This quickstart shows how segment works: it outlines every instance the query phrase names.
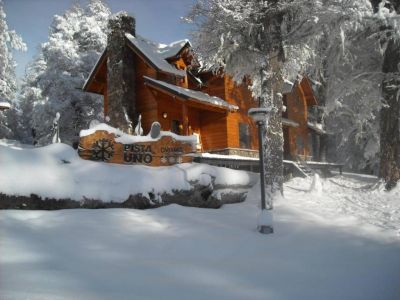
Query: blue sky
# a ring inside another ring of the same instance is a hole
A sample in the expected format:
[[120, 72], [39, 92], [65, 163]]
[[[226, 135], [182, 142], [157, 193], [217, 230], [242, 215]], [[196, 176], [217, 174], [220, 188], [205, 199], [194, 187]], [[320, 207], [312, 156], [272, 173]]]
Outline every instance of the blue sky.
[[[152, 40], [163, 43], [168, 43], [177, 40], [189, 37], [190, 26], [181, 22], [180, 17], [185, 16], [195, 1], [196, 0], [105, 0], [113, 13], [123, 10], [136, 17], [136, 31], [141, 35]], [[24, 53], [14, 52], [14, 58], [17, 62], [17, 77], [23, 76], [26, 65], [37, 52], [38, 46], [47, 40], [49, 27], [55, 14], [61, 14], [75, 3], [79, 3], [83, 5], [88, 1], [82, 0], [3, 0], [9, 28], [15, 30], [22, 36], [28, 47], [28, 51]]]

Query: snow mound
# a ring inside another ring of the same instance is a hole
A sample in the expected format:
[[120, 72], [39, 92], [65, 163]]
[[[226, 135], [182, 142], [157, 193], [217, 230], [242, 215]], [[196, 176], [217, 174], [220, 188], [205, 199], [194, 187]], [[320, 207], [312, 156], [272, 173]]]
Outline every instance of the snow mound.
[[[213, 180], [216, 185], [244, 187], [251, 187], [257, 180], [255, 175], [247, 172], [215, 167], [204, 164], [182, 164], [169, 167], [151, 167], [140, 165], [121, 165], [90, 161], [81, 159], [73, 148], [65, 144], [60, 143], [32, 149], [11, 147], [0, 144], [0, 193], [19, 196], [28, 196], [35, 194], [43, 198], [68, 199], [79, 201], [86, 199], [93, 199], [105, 202], [123, 202], [131, 195], [152, 193], [156, 195], [165, 193], [170, 194], [177, 190], [187, 190], [191, 189], [191, 183], [199, 181], [206, 186]], [[100, 124], [101, 128], [108, 128]]]
[[178, 141], [191, 143], [194, 144], [197, 142], [197, 138], [194, 136], [183, 136], [175, 134], [169, 131], [161, 131], [160, 136], [154, 139], [149, 134], [145, 136], [136, 136], [124, 133], [124, 132], [107, 124], [103, 123], [97, 123], [99, 124], [94, 123], [89, 129], [83, 130], [80, 131], [80, 137], [88, 136], [93, 134], [97, 131], [105, 131], [111, 134], [114, 134], [116, 138], [115, 141], [119, 143], [125, 144], [129, 144], [141, 142], [150, 142], [158, 140], [164, 136], [169, 136], [173, 138]]

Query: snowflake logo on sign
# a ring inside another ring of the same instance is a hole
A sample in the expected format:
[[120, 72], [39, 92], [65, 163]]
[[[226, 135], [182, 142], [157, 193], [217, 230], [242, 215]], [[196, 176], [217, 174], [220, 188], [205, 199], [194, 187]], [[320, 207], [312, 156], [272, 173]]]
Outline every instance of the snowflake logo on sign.
[[93, 143], [91, 150], [92, 154], [92, 160], [101, 161], [106, 161], [110, 160], [113, 156], [114, 152], [114, 146], [112, 141], [107, 139], [101, 139]]

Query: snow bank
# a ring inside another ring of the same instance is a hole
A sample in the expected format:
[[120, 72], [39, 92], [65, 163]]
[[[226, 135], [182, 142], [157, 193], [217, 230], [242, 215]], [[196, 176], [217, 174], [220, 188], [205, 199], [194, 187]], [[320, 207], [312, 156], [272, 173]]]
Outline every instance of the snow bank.
[[[256, 229], [259, 210], [259, 186], [255, 186], [251, 197], [244, 203], [224, 206], [217, 210], [192, 208], [172, 205], [153, 210], [111, 209], [88, 210], [30, 211], [13, 210], [1, 211], [0, 299], [63, 300], [77, 299], [94, 300], [125, 299], [257, 300], [275, 299], [282, 300], [304, 299], [311, 300], [336, 300], [340, 299], [363, 300], [397, 300], [399, 295], [400, 261], [400, 240], [388, 230], [371, 225], [358, 217], [362, 211], [367, 212], [374, 218], [373, 213], [385, 207], [378, 199], [366, 199], [364, 191], [359, 189], [369, 183], [362, 180], [345, 177], [334, 177], [335, 183], [326, 180], [324, 188], [328, 192], [322, 197], [315, 198], [307, 192], [311, 179], [297, 179], [286, 184], [286, 198], [276, 202], [273, 210], [274, 234], [262, 235]], [[358, 204], [339, 200], [347, 195], [352, 195]], [[388, 195], [376, 190], [376, 197], [382, 200]]]
[[[224, 185], [244, 187], [253, 185], [257, 180], [255, 174], [223, 168], [215, 167], [203, 164], [183, 164], [170, 167], [150, 167], [138, 165], [120, 165], [89, 161], [81, 159], [73, 148], [64, 144], [53, 144], [45, 147], [30, 149], [0, 145], [0, 192], [9, 195], [27, 196], [35, 194], [44, 198], [69, 199], [80, 201], [86, 199], [94, 199], [106, 202], [121, 202], [126, 200], [130, 195], [151, 193], [155, 194], [170, 193], [176, 190], [190, 190], [191, 182], [200, 181], [202, 174], [206, 174], [213, 178], [215, 185]], [[100, 128], [107, 128], [102, 124]]]
[[105, 131], [114, 134], [116, 137], [115, 141], [119, 143], [125, 144], [129, 144], [143, 142], [150, 142], [158, 140], [164, 136], [169, 136], [173, 138], [178, 141], [184, 142], [188, 142], [196, 145], [197, 140], [196, 136], [184, 136], [175, 134], [169, 131], [161, 131], [160, 136], [154, 139], [149, 134], [145, 136], [136, 136], [127, 134], [118, 129], [114, 128], [107, 124], [103, 123], [99, 123], [86, 130], [80, 130], [80, 137], [84, 137], [93, 134], [97, 131]]

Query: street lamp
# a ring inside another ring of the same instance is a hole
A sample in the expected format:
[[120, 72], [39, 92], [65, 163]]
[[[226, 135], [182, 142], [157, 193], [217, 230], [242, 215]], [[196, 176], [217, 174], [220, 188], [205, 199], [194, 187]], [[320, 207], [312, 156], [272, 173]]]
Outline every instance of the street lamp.
[[271, 110], [267, 108], [252, 108], [248, 110], [248, 114], [256, 123], [258, 127], [259, 149], [259, 164], [260, 174], [261, 196], [261, 213], [258, 222], [257, 230], [261, 233], [268, 234], [273, 233], [272, 216], [272, 203], [268, 202], [268, 206], [266, 205], [265, 188], [264, 160], [263, 133], [263, 129], [266, 122], [268, 116]]

